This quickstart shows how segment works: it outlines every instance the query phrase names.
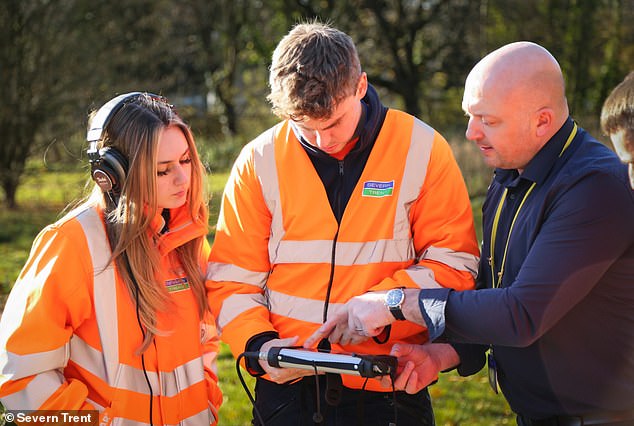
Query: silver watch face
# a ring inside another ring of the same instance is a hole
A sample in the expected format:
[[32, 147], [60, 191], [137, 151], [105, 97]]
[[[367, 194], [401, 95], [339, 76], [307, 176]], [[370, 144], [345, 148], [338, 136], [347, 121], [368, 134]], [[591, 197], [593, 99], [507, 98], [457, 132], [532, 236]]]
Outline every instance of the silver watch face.
[[403, 301], [404, 297], [404, 293], [402, 289], [391, 289], [386, 295], [385, 302], [388, 307], [396, 307], [401, 305]]

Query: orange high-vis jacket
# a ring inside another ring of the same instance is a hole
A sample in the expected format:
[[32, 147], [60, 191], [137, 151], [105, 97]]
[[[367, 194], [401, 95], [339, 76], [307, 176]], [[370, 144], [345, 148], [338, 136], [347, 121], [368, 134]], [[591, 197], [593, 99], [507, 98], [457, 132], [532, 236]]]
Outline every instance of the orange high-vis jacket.
[[[182, 244], [206, 233], [206, 224], [193, 222], [186, 207], [171, 210], [170, 230], [162, 235], [156, 245], [162, 256], [170, 304], [165, 312], [158, 312], [156, 324], [161, 331], [144, 354], [145, 369], [137, 352], [143, 339], [137, 319], [135, 304], [110, 257], [111, 252], [106, 235], [102, 212], [94, 207], [82, 208], [43, 230], [35, 240], [28, 260], [11, 292], [0, 322], [0, 401], [8, 410], [98, 410], [101, 425], [150, 425], [150, 391], [145, 375], [152, 388], [152, 421], [154, 425], [211, 425], [217, 423], [217, 412], [222, 400], [215, 369], [219, 341], [212, 318], [201, 320], [193, 293], [174, 250]], [[205, 269], [210, 248], [206, 244], [201, 255], [201, 265]], [[160, 229], [162, 218], [157, 217], [154, 223]]]
[[[328, 311], [332, 315], [351, 297], [368, 292], [400, 287], [429, 288], [444, 286], [460, 290], [473, 288], [479, 255], [469, 198], [463, 179], [449, 146], [442, 136], [424, 123], [405, 113], [389, 109], [384, 123], [339, 225], [334, 216], [321, 180], [288, 121], [278, 124], [245, 147], [235, 164], [225, 189], [208, 271], [211, 284], [210, 301], [223, 341], [227, 342], [235, 356], [243, 352], [250, 338], [264, 332], [278, 332], [281, 339], [298, 335], [300, 344], [322, 324], [328, 282], [333, 279]], [[387, 354], [395, 342], [424, 343], [427, 339], [426, 329], [404, 321], [392, 324], [389, 342], [380, 345], [371, 339], [359, 345], [334, 346], [332, 350], [365, 354]], [[363, 387], [363, 378], [346, 375], [343, 379], [346, 386], [356, 388]], [[371, 379], [365, 389], [387, 391]]]

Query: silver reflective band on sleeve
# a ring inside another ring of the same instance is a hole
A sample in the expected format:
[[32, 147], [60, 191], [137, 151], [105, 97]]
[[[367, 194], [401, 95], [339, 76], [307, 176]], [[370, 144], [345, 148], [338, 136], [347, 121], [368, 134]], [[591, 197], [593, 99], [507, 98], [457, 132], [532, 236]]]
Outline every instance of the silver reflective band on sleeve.
[[242, 313], [250, 309], [261, 306], [266, 306], [266, 301], [263, 294], [259, 293], [253, 293], [251, 294], [234, 294], [230, 296], [224, 301], [220, 312], [216, 320], [218, 331], [221, 332], [224, 327], [236, 317]]
[[34, 377], [25, 388], [18, 392], [2, 397], [2, 403], [13, 410], [31, 410], [35, 407], [39, 407], [43, 405], [46, 400], [63, 384], [65, 380], [60, 370], [51, 370], [39, 374]]
[[[468, 272], [475, 278], [477, 274], [477, 266], [479, 258], [471, 254], [463, 252], [458, 252], [445, 248], [429, 247], [416, 261], [429, 260], [447, 265], [456, 270]], [[409, 276], [421, 289], [441, 288], [442, 286], [436, 282], [433, 270], [422, 265], [414, 264], [407, 268], [405, 271]]]
[[68, 343], [58, 348], [44, 352], [21, 355], [6, 351], [6, 359], [2, 369], [2, 374], [9, 380], [18, 380], [36, 374], [50, 370], [61, 369], [65, 367], [70, 355], [70, 349]]
[[457, 252], [448, 248], [436, 247], [431, 246], [424, 251], [418, 260], [418, 261], [425, 260], [431, 260], [445, 264], [456, 270], [470, 272], [475, 277], [477, 273], [479, 258], [476, 256], [469, 253], [461, 252]]
[[435, 279], [435, 275], [432, 269], [427, 267], [415, 264], [407, 268], [405, 271], [413, 281], [417, 284], [419, 288], [424, 289], [440, 288], [442, 287]]
[[70, 360], [93, 375], [100, 378], [105, 381], [107, 376], [107, 374], [103, 360], [103, 353], [89, 345], [80, 337], [76, 335], [73, 335], [70, 340], [71, 354]]
[[248, 270], [235, 265], [215, 262], [210, 262], [208, 265], [207, 279], [215, 281], [234, 281], [253, 285], [263, 289], [268, 277], [268, 272], [257, 272]]

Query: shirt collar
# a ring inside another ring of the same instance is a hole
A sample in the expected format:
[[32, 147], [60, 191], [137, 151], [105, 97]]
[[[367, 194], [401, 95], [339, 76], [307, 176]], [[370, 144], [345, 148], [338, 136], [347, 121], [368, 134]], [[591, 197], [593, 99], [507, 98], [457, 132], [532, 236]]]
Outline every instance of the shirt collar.
[[538, 184], [544, 181], [557, 160], [574, 126], [573, 118], [569, 117], [559, 130], [553, 136], [537, 153], [529, 162], [525, 168], [521, 176], [516, 169], [495, 169], [495, 180], [507, 186], [517, 186], [520, 180], [527, 180]]

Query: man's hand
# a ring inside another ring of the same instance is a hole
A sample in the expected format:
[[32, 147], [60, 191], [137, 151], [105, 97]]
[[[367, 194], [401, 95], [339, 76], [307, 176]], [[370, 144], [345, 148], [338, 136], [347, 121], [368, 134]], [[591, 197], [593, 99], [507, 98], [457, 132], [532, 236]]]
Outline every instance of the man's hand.
[[[419, 392], [437, 379], [440, 372], [453, 367], [460, 363], [459, 357], [451, 345], [439, 343], [429, 343], [422, 345], [416, 345], [401, 343], [393, 345], [391, 355], [398, 357], [397, 377], [394, 381], [394, 388], [397, 390], [405, 390], [407, 393], [412, 394]], [[382, 386], [391, 387], [392, 383], [388, 376], [381, 379]]]
[[[270, 366], [266, 360], [259, 360], [260, 365], [268, 375], [271, 381], [280, 384], [288, 382], [292, 380], [306, 376], [314, 375], [314, 371], [302, 369], [290, 368], [277, 368]], [[272, 347], [288, 347], [293, 346], [298, 342], [298, 338], [296, 335], [295, 337], [282, 339], [275, 339], [265, 342], [260, 349], [260, 352], [264, 352], [268, 353], [268, 350]]]
[[384, 300], [386, 292], [370, 292], [351, 298], [338, 313], [330, 318], [305, 341], [304, 348], [312, 347], [323, 338], [327, 338], [333, 344], [338, 343], [343, 345], [352, 344], [358, 344], [366, 340], [370, 337], [379, 335], [385, 327], [396, 320], [385, 305]]

